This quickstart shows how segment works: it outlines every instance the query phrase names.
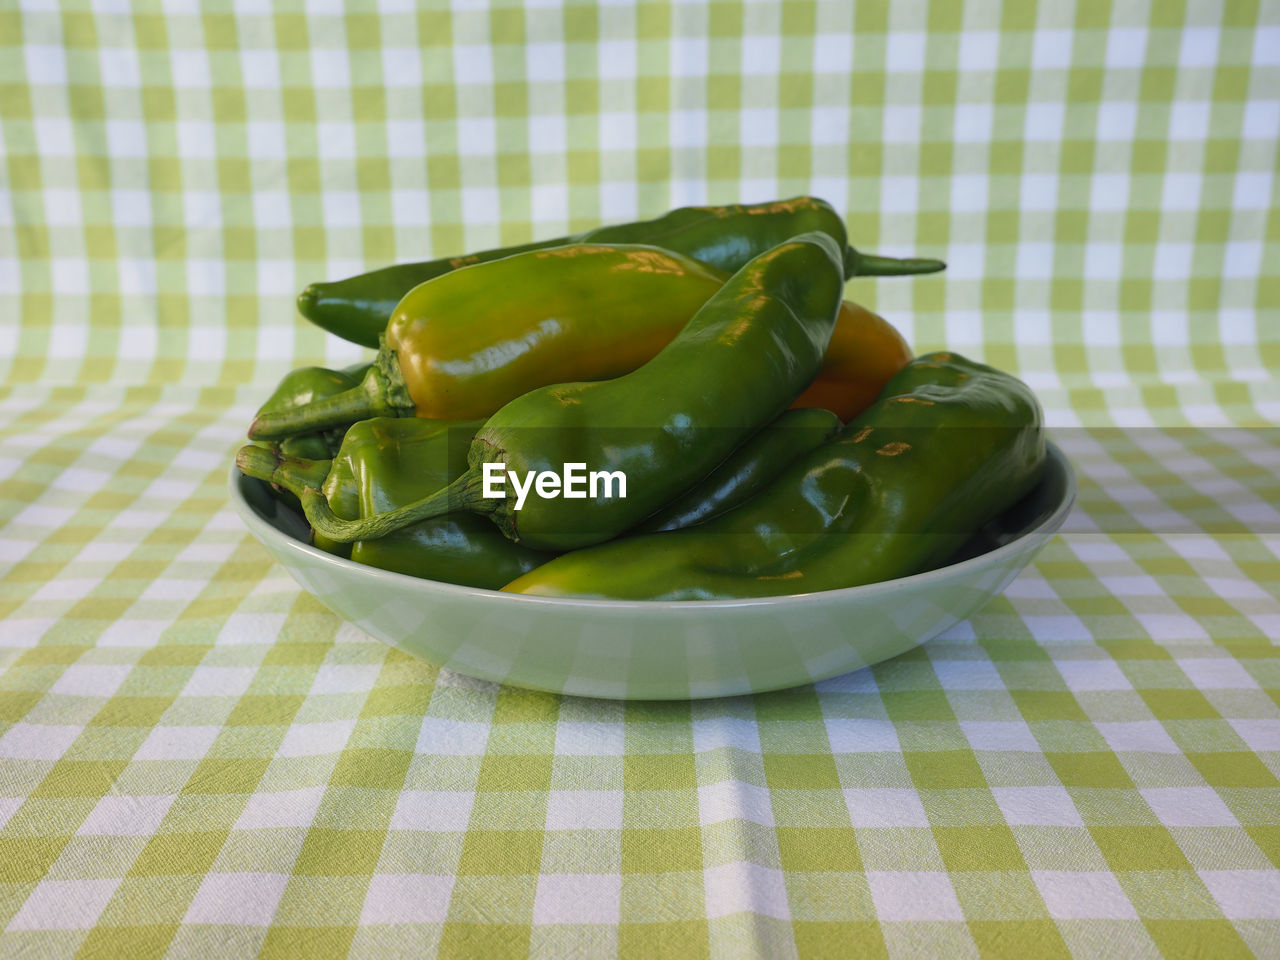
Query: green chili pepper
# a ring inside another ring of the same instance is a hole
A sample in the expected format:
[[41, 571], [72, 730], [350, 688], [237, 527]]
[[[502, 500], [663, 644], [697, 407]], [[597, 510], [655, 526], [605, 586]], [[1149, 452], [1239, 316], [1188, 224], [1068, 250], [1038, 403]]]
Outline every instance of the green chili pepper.
[[[370, 364], [359, 364], [340, 370], [317, 367], [307, 367], [296, 369], [285, 375], [265, 403], [259, 409], [255, 417], [285, 412], [348, 390], [360, 382], [368, 371]], [[329, 457], [337, 450], [342, 438], [342, 430], [324, 430], [285, 438], [277, 442], [263, 444], [285, 456], [300, 457], [313, 459]], [[301, 511], [301, 503], [295, 494], [277, 484], [272, 484], [271, 489], [274, 496], [294, 509]]]
[[831, 441], [803, 457], [745, 505], [696, 528], [631, 537], [562, 556], [506, 586], [510, 592], [551, 596], [671, 600], [740, 598], [814, 592], [881, 581], [913, 574], [944, 563], [975, 531], [1029, 492], [1039, 480], [1045, 456], [1041, 409], [1030, 389], [1012, 376], [952, 354], [938, 353], [915, 359], [890, 381], [878, 400]]
[[[368, 363], [344, 370], [336, 370], [320, 367], [305, 367], [296, 369], [285, 375], [272, 393], [259, 409], [254, 418], [279, 414], [305, 407], [319, 400], [348, 391], [360, 383], [371, 367]], [[279, 448], [282, 455], [316, 459], [330, 457], [342, 439], [340, 435], [334, 438], [317, 431], [288, 437], [280, 441]]]
[[946, 264], [932, 259], [896, 259], [861, 253], [847, 245], [843, 221], [825, 201], [808, 197], [759, 204], [679, 208], [653, 220], [599, 227], [575, 235], [476, 253], [466, 256], [395, 265], [334, 282], [310, 284], [298, 297], [298, 310], [313, 323], [345, 339], [376, 348], [398, 302], [417, 285], [463, 267], [531, 251], [577, 243], [608, 244], [646, 244], [681, 253], [732, 274], [753, 257], [800, 233], [816, 230], [827, 232], [844, 248], [845, 277], [922, 274], [943, 270]]
[[555, 383], [620, 376], [650, 360], [724, 283], [724, 274], [695, 260], [653, 247], [578, 245], [526, 253], [467, 268], [417, 287], [403, 299], [389, 324], [376, 365], [357, 388], [307, 405], [260, 416], [249, 429], [252, 439], [270, 439], [349, 423], [372, 416], [415, 416], [446, 420], [487, 417], [508, 401], [538, 387]]
[[830, 411], [819, 408], [789, 409], [741, 445], [710, 474], [638, 527], [637, 531], [656, 532], [683, 528], [703, 523], [744, 503], [790, 465], [797, 458], [831, 439], [843, 426], [841, 419]]
[[[565, 550], [602, 542], [636, 525], [707, 475], [748, 437], [783, 411], [816, 375], [840, 306], [843, 283], [840, 250], [825, 233], [809, 233], [783, 243], [746, 264], [702, 307], [670, 344], [640, 368], [615, 380], [561, 384], [532, 391], [508, 403], [481, 427], [468, 453], [469, 469], [446, 489], [415, 504], [355, 522], [342, 522], [317, 493], [305, 492], [302, 505], [314, 529], [333, 540], [375, 539], [412, 522], [462, 508], [489, 515], [511, 539], [542, 549]], [[625, 474], [626, 497], [602, 483], [579, 498], [531, 496], [519, 511], [513, 497], [487, 498], [483, 493], [486, 462], [525, 480], [544, 473], [562, 474], [570, 463], [582, 464], [588, 472]]]
[[[245, 446], [236, 459], [244, 473], [281, 485], [301, 497], [307, 489], [324, 497], [334, 515], [353, 520], [394, 509], [443, 487], [463, 471], [471, 438], [481, 423], [451, 423], [421, 420], [373, 419], [356, 424], [348, 431], [337, 456], [331, 461], [281, 457], [258, 446]], [[440, 581], [494, 589], [549, 560], [552, 554], [535, 551], [507, 540], [491, 523], [472, 514], [462, 513], [427, 520], [377, 540], [338, 544], [315, 533], [316, 546], [371, 566]]]

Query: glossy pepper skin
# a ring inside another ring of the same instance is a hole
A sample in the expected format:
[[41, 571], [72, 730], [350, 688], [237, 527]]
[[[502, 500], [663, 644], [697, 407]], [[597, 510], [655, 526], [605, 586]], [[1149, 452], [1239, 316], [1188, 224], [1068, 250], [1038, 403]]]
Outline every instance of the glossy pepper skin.
[[940, 353], [917, 358], [889, 383], [879, 400], [831, 441], [804, 457], [743, 506], [696, 528], [626, 538], [558, 558], [506, 586], [506, 591], [536, 595], [629, 599], [680, 600], [762, 597], [837, 589], [910, 575], [944, 563], [973, 532], [1028, 493], [1040, 479], [1045, 455], [1041, 410], [1031, 390], [1012, 376], [952, 354]]
[[[468, 454], [470, 469], [445, 490], [414, 505], [351, 524], [334, 519], [321, 496], [303, 495], [303, 507], [314, 529], [335, 540], [372, 539], [429, 516], [463, 508], [487, 514], [512, 539], [540, 549], [563, 551], [605, 541], [636, 525], [707, 475], [747, 438], [783, 411], [817, 373], [841, 303], [843, 284], [840, 250], [826, 234], [812, 233], [791, 239], [749, 262], [724, 285], [657, 356], [633, 372], [613, 380], [555, 385], [526, 393], [503, 407], [481, 427]], [[586, 471], [621, 472], [626, 475], [627, 497], [610, 496], [603, 485], [580, 499], [530, 497], [518, 512], [513, 497], [495, 499], [483, 497], [482, 466], [489, 461], [522, 477], [545, 472], [561, 473], [566, 463], [584, 463]]]
[[[418, 417], [476, 418], [490, 416], [499, 406], [539, 386], [585, 379], [609, 379], [631, 371], [653, 357], [721, 286], [725, 275], [689, 258], [642, 245], [575, 245], [537, 251], [487, 264], [482, 270], [462, 271], [413, 289], [397, 307], [386, 329], [386, 348], [394, 352]], [[477, 283], [487, 288], [478, 296]]]
[[944, 270], [943, 262], [929, 259], [895, 259], [860, 253], [847, 245], [844, 223], [827, 202], [807, 196], [790, 199], [758, 204], [678, 208], [653, 220], [605, 226], [569, 236], [450, 258], [390, 266], [335, 282], [310, 284], [298, 297], [298, 309], [306, 319], [347, 340], [377, 348], [388, 321], [400, 300], [419, 284], [467, 266], [501, 259], [515, 254], [578, 243], [601, 244], [647, 244], [680, 253], [732, 274], [753, 257], [800, 233], [817, 230], [829, 233], [843, 248], [846, 277], [919, 274]]
[[311, 404], [256, 419], [249, 432], [252, 439], [270, 439], [350, 423], [372, 416], [416, 416], [437, 419], [471, 419], [490, 415], [508, 401], [546, 384], [620, 376], [651, 359], [722, 285], [724, 274], [688, 257], [645, 245], [581, 245], [534, 251], [462, 269], [414, 288], [399, 304], [389, 324], [376, 365], [357, 388]]
[[[578, 379], [602, 379], [630, 371], [650, 359], [680, 331], [702, 296], [709, 297], [708, 277], [721, 276], [713, 268], [694, 267], [686, 274], [673, 274], [660, 309], [643, 309], [644, 303], [633, 296], [647, 282], [584, 291], [582, 288], [597, 265], [626, 271], [677, 268], [665, 254], [645, 260], [641, 247], [629, 250], [629, 257], [611, 256], [586, 244], [531, 254], [530, 261], [545, 260], [557, 266], [521, 288], [523, 257], [485, 267], [484, 287], [527, 291], [537, 305], [495, 297], [478, 324], [469, 308], [480, 275], [463, 272], [424, 286], [407, 296], [388, 329], [388, 349], [364, 383], [325, 406], [300, 402], [264, 407], [251, 430], [257, 436], [301, 429], [300, 422], [353, 422], [364, 415], [413, 415], [449, 420], [452, 416], [481, 417], [493, 412], [495, 401], [514, 398], [527, 388]], [[851, 301], [843, 302], [819, 375], [792, 405], [830, 409], [847, 422], [873, 401], [886, 382], [913, 356], [901, 334], [882, 317]], [[585, 316], [593, 304], [602, 308], [592, 316]], [[607, 248], [610, 255], [629, 248]]]
[[797, 458], [831, 439], [844, 425], [834, 412], [817, 408], [801, 408], [786, 411], [747, 440], [708, 475], [636, 528], [637, 532], [656, 532], [683, 528], [703, 523], [744, 503], [790, 465]]
[[[355, 519], [389, 510], [443, 487], [463, 471], [471, 438], [480, 422], [446, 423], [421, 420], [373, 419], [358, 423], [349, 429], [337, 456], [331, 461], [276, 457], [256, 446], [244, 447], [237, 459], [244, 473], [281, 484], [300, 496], [306, 489], [320, 490], [335, 515]], [[423, 578], [492, 589], [549, 560], [553, 554], [537, 552], [508, 541], [490, 522], [469, 513], [459, 513], [428, 520], [377, 540], [342, 545], [315, 535], [317, 547], [368, 565]]]

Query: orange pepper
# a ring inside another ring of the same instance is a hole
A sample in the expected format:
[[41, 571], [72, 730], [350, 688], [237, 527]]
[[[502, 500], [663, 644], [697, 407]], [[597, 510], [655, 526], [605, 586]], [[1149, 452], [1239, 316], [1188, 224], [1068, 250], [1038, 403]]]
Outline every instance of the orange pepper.
[[816, 379], [793, 403], [792, 408], [820, 407], [831, 411], [847, 422], [873, 403], [885, 384], [912, 359], [912, 351], [900, 333], [882, 317], [855, 303], [845, 300], [842, 305], [823, 365]]

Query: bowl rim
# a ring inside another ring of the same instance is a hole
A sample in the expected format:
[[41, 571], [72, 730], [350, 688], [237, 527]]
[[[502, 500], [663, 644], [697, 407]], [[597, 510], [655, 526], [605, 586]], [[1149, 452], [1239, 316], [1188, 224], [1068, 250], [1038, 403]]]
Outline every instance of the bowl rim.
[[988, 566], [1024, 549], [1028, 540], [1057, 531], [1072, 508], [1078, 491], [1075, 472], [1070, 460], [1054, 442], [1046, 440], [1046, 470], [1050, 464], [1060, 470], [1064, 481], [1063, 497], [1041, 521], [1012, 540], [993, 549], [961, 561], [905, 577], [837, 589], [763, 597], [704, 600], [628, 600], [527, 595], [437, 581], [365, 565], [326, 552], [283, 533], [261, 516], [244, 497], [240, 488], [241, 473], [233, 461], [228, 474], [229, 495], [234, 508], [253, 535], [265, 544], [267, 540], [279, 543], [285, 550], [370, 580], [459, 597], [513, 604], [526, 604], [550, 608], [583, 608], [636, 611], [652, 613], [736, 607], [781, 607], [812, 602], [815, 597], [833, 600], [861, 598], [904, 587], [923, 588], [974, 568]]

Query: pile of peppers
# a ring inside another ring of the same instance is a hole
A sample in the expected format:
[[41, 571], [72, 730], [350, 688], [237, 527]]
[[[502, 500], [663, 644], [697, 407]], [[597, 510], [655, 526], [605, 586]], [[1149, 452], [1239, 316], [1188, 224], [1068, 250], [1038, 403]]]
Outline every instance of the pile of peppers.
[[[743, 598], [828, 590], [905, 576], [944, 564], [973, 534], [1034, 489], [1046, 461], [1042, 414], [1033, 393], [1015, 377], [948, 352], [917, 357], [886, 320], [842, 298], [852, 277], [924, 274], [944, 269], [940, 261], [866, 255], [849, 246], [843, 220], [821, 199], [802, 197], [765, 204], [680, 208], [658, 218], [469, 256], [398, 265], [305, 289], [298, 300], [301, 314], [336, 335], [379, 350], [372, 362], [343, 370], [308, 367], [289, 373], [257, 413], [236, 463], [306, 517], [315, 547], [363, 564], [439, 581], [541, 596], [676, 600]], [[538, 487], [494, 495], [492, 477], [543, 477], [573, 463], [592, 473], [592, 483], [571, 497]]]

